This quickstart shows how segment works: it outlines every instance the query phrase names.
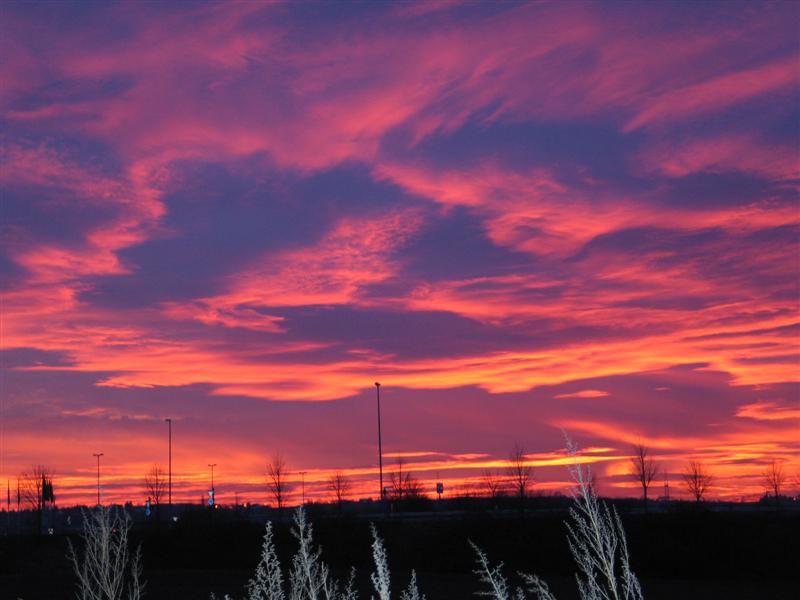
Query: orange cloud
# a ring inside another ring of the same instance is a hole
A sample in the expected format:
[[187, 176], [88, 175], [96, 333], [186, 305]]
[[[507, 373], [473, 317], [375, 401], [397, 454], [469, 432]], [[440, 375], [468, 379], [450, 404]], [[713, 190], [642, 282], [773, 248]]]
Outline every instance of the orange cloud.
[[800, 408], [787, 406], [783, 406], [777, 403], [764, 401], [742, 406], [736, 411], [736, 416], [746, 418], [768, 421], [793, 420], [800, 420]]

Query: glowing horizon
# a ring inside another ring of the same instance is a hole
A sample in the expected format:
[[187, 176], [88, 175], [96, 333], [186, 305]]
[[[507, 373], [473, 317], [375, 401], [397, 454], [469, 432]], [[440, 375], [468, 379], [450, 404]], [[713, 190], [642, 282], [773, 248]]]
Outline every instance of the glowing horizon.
[[166, 416], [174, 419], [174, 501], [196, 501], [208, 486], [207, 463], [217, 463], [219, 501], [269, 501], [263, 474], [272, 454], [282, 453], [293, 473], [306, 470], [306, 497], [323, 499], [325, 479], [338, 469], [354, 477], [355, 496], [375, 495], [377, 466], [374, 381], [382, 381], [385, 471], [401, 456], [427, 487], [442, 479], [448, 491], [480, 479], [484, 468], [500, 469], [514, 442], [529, 452], [540, 491], [564, 489], [562, 428], [590, 449], [604, 495], [636, 495], [625, 469], [634, 443], [645, 442], [670, 474], [671, 493], [683, 494], [679, 474], [688, 460], [702, 460], [715, 475], [711, 498], [753, 498], [762, 494], [761, 474], [773, 460], [781, 461], [793, 488], [800, 469], [800, 207], [798, 203], [798, 7], [792, 4], [368, 3], [37, 4], [8, 2], [2, 6], [2, 246], [2, 412], [0, 483], [39, 463], [54, 469], [58, 503], [93, 502], [96, 452], [101, 452], [106, 501], [143, 501], [142, 477], [151, 465], [167, 463]]

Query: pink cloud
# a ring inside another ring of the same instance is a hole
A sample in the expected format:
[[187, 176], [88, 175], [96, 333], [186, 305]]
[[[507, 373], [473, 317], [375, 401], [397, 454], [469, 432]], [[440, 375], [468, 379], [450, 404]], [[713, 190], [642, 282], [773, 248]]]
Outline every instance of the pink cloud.
[[[592, 4], [518, 5], [480, 17], [441, 22], [451, 4], [405, 7], [358, 27], [293, 28], [283, 5], [243, 4], [202, 6], [153, 16], [153, 5], [104, 6], [100, 18], [126, 33], [3, 14], [0, 108], [16, 139], [3, 140], [2, 185], [47, 188], [48, 202], [114, 211], [98, 224], [77, 228], [66, 242], [40, 240], [20, 227], [10, 231], [9, 261], [23, 271], [4, 293], [4, 345], [64, 354], [64, 364], [29, 367], [27, 373], [95, 373], [100, 392], [200, 386], [212, 395], [273, 400], [321, 400], [355, 396], [378, 372], [397, 387], [419, 391], [480, 388], [498, 396], [584, 379], [652, 372], [692, 361], [726, 373], [732, 386], [768, 386], [797, 380], [795, 355], [796, 294], [775, 282], [796, 280], [794, 248], [782, 240], [745, 243], [758, 230], [798, 225], [796, 206], [766, 197], [738, 206], [661, 206], [655, 196], [659, 177], [678, 178], [700, 172], [744, 172], [787, 185], [796, 175], [796, 149], [768, 140], [759, 119], [723, 133], [710, 126], [674, 129], [753, 104], [784, 116], [798, 79], [795, 59], [786, 57], [780, 35], [767, 35], [776, 17], [754, 14], [731, 32], [727, 20], [671, 29], [658, 10], [636, 7], [608, 15]], [[359, 165], [379, 183], [396, 186], [414, 198], [415, 206], [337, 219], [319, 239], [298, 239], [291, 248], [257, 253], [222, 275], [222, 291], [127, 311], [95, 305], [86, 297], [97, 277], [130, 277], [139, 267], [123, 252], [160, 236], [181, 235], [168, 229], [167, 195], [179, 186], [181, 160], [235, 165], [245, 160], [259, 168], [305, 176], [337, 167]], [[446, 314], [529, 339], [529, 346], [486, 350], [463, 345], [449, 357], [411, 359], [361, 346], [314, 358], [305, 355], [331, 348], [327, 341], [295, 338], [276, 308], [321, 306]], [[528, 123], [582, 126], [591, 121], [620, 133], [637, 191], [583, 173], [578, 164], [510, 166], [486, 147], [475, 163], [443, 166], [417, 156], [425, 141], [463, 128]], [[418, 200], [439, 217], [463, 211], [479, 222], [488, 244], [529, 257], [538, 267], [471, 276], [447, 275], [430, 280], [406, 279], [404, 256], [431, 219]], [[747, 476], [752, 488], [759, 460], [788, 454], [794, 411], [766, 400], [738, 407], [732, 434], [653, 435], [654, 448], [710, 457], [731, 480], [734, 460], [749, 460]], [[727, 241], [712, 241], [699, 259], [679, 247], [644, 253], [613, 245], [580, 254], [592, 241], [637, 228], [697, 234], [719, 229]], [[481, 468], [502, 468], [503, 460], [469, 448], [430, 457], [424, 449], [401, 450], [421, 472], [450, 469], [466, 482]], [[550, 420], [611, 442], [631, 442], [640, 432], [612, 417]], [[233, 444], [226, 458], [248, 466], [236, 478], [255, 487], [261, 454]], [[202, 489], [202, 437], [196, 436], [186, 456], [188, 490]], [[64, 439], [46, 443], [29, 428], [12, 438], [23, 451], [56, 453]], [[101, 407], [63, 411], [63, 417], [122, 421], [119, 410]], [[64, 140], [96, 144], [114, 166], [103, 169]], [[114, 480], [132, 490], [131, 475], [147, 463], [138, 456], [118, 465]], [[409, 288], [390, 297], [371, 297], [366, 290], [400, 280]], [[618, 336], [558, 337], [562, 330], [614, 331]], [[556, 398], [597, 399], [609, 393], [589, 388]], [[560, 458], [532, 453], [539, 467], [561, 466]], [[71, 481], [86, 488], [92, 473], [80, 472]], [[245, 332], [257, 343], [224, 343]], [[603, 461], [621, 464], [627, 457], [620, 451]], [[146, 437], [141, 445], [155, 452], [159, 442]], [[146, 421], [149, 413], [134, 410], [131, 420]], [[372, 474], [372, 467], [354, 467], [354, 474]], [[548, 347], [538, 342], [549, 334], [556, 340]], [[681, 297], [697, 300], [697, 306], [682, 306]], [[329, 471], [321, 468], [312, 475], [321, 481]], [[71, 448], [63, 461], [80, 460]], [[116, 441], [119, 454], [133, 451]]]
[[665, 123], [703, 115], [710, 112], [719, 111], [736, 104], [748, 101], [760, 96], [786, 90], [796, 89], [800, 76], [798, 72], [796, 56], [775, 60], [755, 68], [743, 70], [714, 77], [702, 82], [667, 92], [646, 103], [636, 116], [625, 125], [624, 130], [629, 131], [655, 123]]
[[639, 162], [647, 171], [660, 173], [670, 177], [681, 177], [700, 172], [722, 173], [731, 172], [752, 173], [769, 179], [790, 181], [795, 179], [799, 157], [797, 148], [775, 143], [766, 143], [749, 134], [737, 133], [699, 139], [682, 140], [672, 140], [649, 146], [639, 158]]

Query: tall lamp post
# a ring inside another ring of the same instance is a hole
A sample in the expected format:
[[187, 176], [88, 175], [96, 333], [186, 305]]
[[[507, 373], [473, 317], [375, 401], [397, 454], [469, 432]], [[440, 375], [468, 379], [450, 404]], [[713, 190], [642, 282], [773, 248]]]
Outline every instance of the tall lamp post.
[[100, 506], [100, 458], [105, 454], [101, 453], [94, 453], [93, 455], [97, 460], [97, 506]]
[[218, 465], [215, 463], [213, 464], [208, 464], [211, 470], [211, 489], [213, 492], [215, 488], [214, 483], [214, 468]]
[[382, 461], [382, 446], [381, 423], [380, 396], [380, 383], [375, 381], [377, 400], [377, 418], [378, 434], [379, 466], [380, 488], [380, 494], [379, 498], [383, 500], [385, 495], [383, 482]]
[[172, 418], [166, 418], [165, 420], [168, 424], [168, 505], [171, 510], [172, 500], [172, 435], [171, 430]]

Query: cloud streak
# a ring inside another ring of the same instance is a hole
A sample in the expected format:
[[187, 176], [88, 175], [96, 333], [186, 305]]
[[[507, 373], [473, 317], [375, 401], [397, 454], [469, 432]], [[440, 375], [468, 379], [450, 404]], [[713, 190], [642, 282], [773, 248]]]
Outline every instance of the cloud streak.
[[[559, 447], [558, 427], [566, 426], [607, 452], [609, 494], [629, 491], [621, 470], [633, 439], [647, 438], [677, 474], [680, 460], [707, 459], [720, 473], [719, 495], [757, 494], [759, 468], [774, 457], [796, 463], [798, 343], [797, 62], [795, 5], [773, 4], [735, 11], [725, 4], [604, 7], [588, 4], [427, 5], [425, 10], [384, 6], [343, 11], [278, 4], [112, 5], [73, 10], [12, 3], [3, 6], [2, 141], [4, 214], [0, 258], [7, 395], [3, 477], [54, 457], [65, 444], [72, 448], [58, 465], [73, 500], [85, 499], [89, 483], [79, 464], [101, 444], [111, 463], [116, 497], [137, 496], [137, 474], [160, 456], [156, 424], [167, 415], [188, 424], [183, 468], [186, 497], [201, 490], [209, 430], [227, 443], [213, 462], [238, 464], [221, 479], [256, 494], [266, 456], [278, 449], [309, 471], [312, 493], [324, 494], [325, 474], [342, 467], [367, 486], [374, 467], [373, 437], [348, 425], [350, 419], [371, 431], [372, 419], [357, 417], [376, 378], [405, 402], [394, 417], [409, 427], [406, 443], [389, 449], [426, 477], [441, 470], [456, 485], [475, 485], [483, 468], [500, 468], [513, 440], [528, 440], [531, 456], [544, 457]], [[322, 413], [343, 432], [340, 438], [318, 429], [306, 448], [279, 433], [318, 420]], [[252, 419], [275, 419], [279, 415], [274, 447], [261, 446]], [[439, 439], [408, 417], [415, 409], [445, 432]], [[558, 489], [564, 478], [542, 457], [547, 489]], [[98, 422], [112, 425], [115, 437], [90, 434]], [[503, 407], [511, 418], [482, 419]], [[48, 438], [37, 432], [36, 421], [45, 419]], [[222, 408], [242, 414], [222, 419]]]

